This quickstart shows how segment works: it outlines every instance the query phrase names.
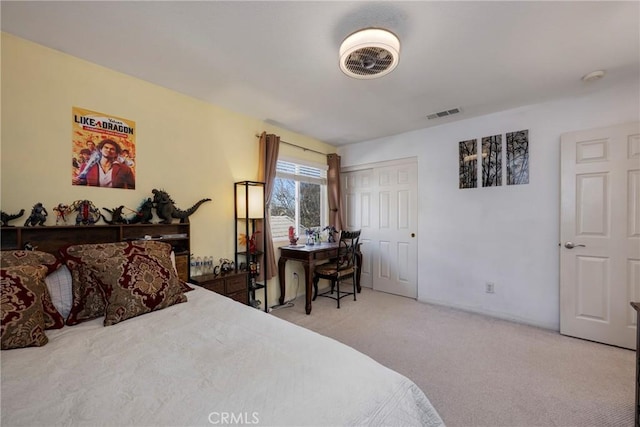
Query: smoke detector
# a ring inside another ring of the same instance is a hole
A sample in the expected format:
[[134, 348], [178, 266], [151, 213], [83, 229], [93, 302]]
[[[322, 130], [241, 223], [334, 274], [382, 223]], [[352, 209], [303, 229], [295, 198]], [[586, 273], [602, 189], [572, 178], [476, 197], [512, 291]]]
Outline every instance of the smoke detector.
[[391, 32], [383, 29], [373, 28], [367, 28], [358, 31], [348, 36], [343, 42], [340, 47], [339, 53], [341, 70], [350, 77], [358, 79], [371, 79], [381, 77], [389, 73], [397, 66], [399, 58], [400, 43], [398, 38]]
[[595, 81], [600, 79], [604, 77], [606, 73], [605, 70], [597, 70], [589, 73], [585, 75], [581, 78], [581, 80], [588, 83], [589, 82]]

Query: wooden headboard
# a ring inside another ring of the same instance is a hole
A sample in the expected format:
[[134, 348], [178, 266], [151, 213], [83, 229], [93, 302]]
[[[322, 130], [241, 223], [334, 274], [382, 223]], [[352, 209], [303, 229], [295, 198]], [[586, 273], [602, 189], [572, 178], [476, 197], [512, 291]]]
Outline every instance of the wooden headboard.
[[164, 241], [171, 244], [176, 256], [176, 265], [180, 278], [187, 282], [189, 278], [190, 229], [189, 223], [175, 223], [173, 224], [130, 224], [108, 225], [9, 227], [2, 227], [0, 237], [1, 250], [9, 250], [24, 249], [27, 244], [38, 250], [58, 255], [59, 248], [71, 244], [108, 243], [129, 240], [137, 240], [150, 239]]

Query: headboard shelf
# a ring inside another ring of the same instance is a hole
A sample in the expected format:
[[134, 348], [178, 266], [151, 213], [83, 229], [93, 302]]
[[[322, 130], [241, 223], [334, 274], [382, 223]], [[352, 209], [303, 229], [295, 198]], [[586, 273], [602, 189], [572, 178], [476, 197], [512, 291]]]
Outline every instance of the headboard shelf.
[[69, 244], [84, 244], [117, 242], [127, 240], [140, 240], [149, 239], [165, 241], [173, 246], [181, 279], [188, 280], [189, 274], [188, 270], [190, 247], [190, 223], [174, 223], [172, 224], [129, 224], [78, 226], [67, 225], [61, 226], [1, 227], [0, 242], [1, 250], [11, 250], [24, 249], [27, 243], [38, 250], [51, 253], [58, 256], [58, 250], [62, 247]]

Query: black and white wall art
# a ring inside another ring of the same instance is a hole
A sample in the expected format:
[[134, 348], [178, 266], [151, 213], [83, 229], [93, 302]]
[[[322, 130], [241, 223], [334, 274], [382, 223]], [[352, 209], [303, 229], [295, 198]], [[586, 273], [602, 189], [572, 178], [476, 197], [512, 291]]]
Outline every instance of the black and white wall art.
[[[480, 138], [480, 145], [477, 139], [471, 139], [459, 142], [459, 189], [502, 186], [503, 180], [509, 185], [520, 185], [529, 183], [529, 135], [528, 130], [520, 130]], [[482, 182], [478, 186], [478, 180]], [[504, 145], [502, 140], [507, 141]], [[504, 163], [506, 167], [502, 168]]]
[[471, 140], [463, 141], [459, 142], [459, 189], [468, 188], [477, 188], [477, 142], [476, 138]]
[[492, 135], [494, 136], [482, 137], [482, 187], [498, 186], [502, 185], [502, 135]]
[[506, 177], [507, 185], [520, 185], [529, 183], [529, 153], [528, 130], [519, 130], [521, 131], [511, 132], [506, 134]]

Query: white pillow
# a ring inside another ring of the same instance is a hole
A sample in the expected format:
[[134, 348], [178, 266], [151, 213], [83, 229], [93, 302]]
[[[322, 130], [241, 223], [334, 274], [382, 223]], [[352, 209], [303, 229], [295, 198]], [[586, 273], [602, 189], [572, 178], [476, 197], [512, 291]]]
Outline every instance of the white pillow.
[[46, 276], [45, 281], [51, 297], [52, 303], [65, 320], [68, 316], [72, 306], [72, 301], [73, 297], [72, 292], [72, 280], [71, 273], [65, 265], [63, 265], [52, 273]]
[[170, 256], [171, 262], [173, 267], [177, 274], [177, 269], [175, 257], [175, 252], [172, 250], [170, 254]]

